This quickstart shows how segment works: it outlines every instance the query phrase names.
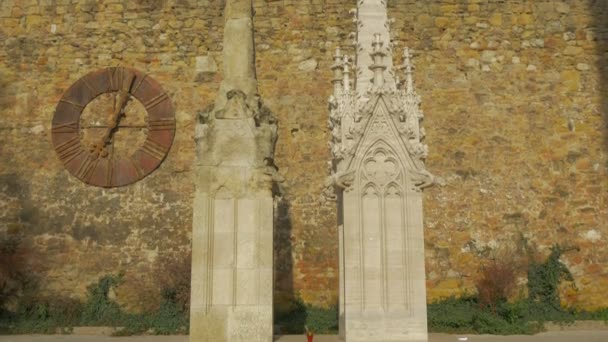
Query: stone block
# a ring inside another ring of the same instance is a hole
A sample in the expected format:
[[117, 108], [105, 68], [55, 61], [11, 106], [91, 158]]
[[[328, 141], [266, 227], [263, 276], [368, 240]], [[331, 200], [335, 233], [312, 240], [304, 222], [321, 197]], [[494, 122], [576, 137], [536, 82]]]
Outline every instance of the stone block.
[[217, 63], [216, 65], [215, 61], [212, 56], [208, 55], [204, 56], [197, 56], [195, 59], [195, 67], [194, 78], [195, 82], [208, 82], [213, 80], [218, 70]]

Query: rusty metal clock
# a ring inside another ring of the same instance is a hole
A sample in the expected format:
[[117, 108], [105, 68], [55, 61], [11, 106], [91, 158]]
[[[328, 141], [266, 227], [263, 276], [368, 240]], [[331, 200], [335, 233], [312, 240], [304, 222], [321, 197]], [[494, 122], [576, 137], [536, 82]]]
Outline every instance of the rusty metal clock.
[[173, 107], [169, 97], [153, 78], [137, 70], [123, 67], [111, 67], [92, 72], [79, 79], [64, 93], [57, 106], [52, 122], [51, 136], [54, 148], [60, 160], [70, 173], [87, 184], [106, 188], [124, 186], [138, 181], [156, 169], [165, 158], [172, 144], [175, 134], [175, 119]]

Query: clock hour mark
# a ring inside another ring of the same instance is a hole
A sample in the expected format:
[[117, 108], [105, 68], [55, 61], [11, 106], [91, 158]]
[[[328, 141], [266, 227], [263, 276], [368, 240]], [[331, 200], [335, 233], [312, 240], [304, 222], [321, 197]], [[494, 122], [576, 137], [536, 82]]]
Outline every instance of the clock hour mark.
[[114, 77], [112, 80], [112, 89], [115, 89], [119, 91], [123, 91], [130, 92], [131, 87], [135, 78], [135, 74], [130, 70], [123, 68], [116, 68], [114, 72]]
[[116, 83], [118, 90], [121, 90], [123, 83], [124, 69], [122, 68], [116, 68], [115, 71], [116, 79]]
[[141, 148], [141, 151], [147, 154], [156, 159], [161, 160], [164, 158], [165, 154], [165, 147], [149, 139], [147, 139], [144, 144]]
[[96, 93], [93, 87], [87, 82], [86, 77], [84, 77], [81, 79], [82, 83], [87, 87], [91, 94], [91, 95], [95, 95]]
[[85, 106], [75, 102], [67, 100], [62, 98], [60, 101], [61, 102], [72, 105], [73, 106], [77, 107], [81, 109], [84, 109]]
[[162, 119], [150, 120], [148, 124], [149, 126], [149, 130], [151, 131], [170, 130], [174, 130], [176, 125], [174, 119], [172, 118], [168, 118], [166, 119]]
[[147, 75], [146, 73], [132, 90], [130, 93], [133, 94], [135, 94], [140, 87], [146, 79]]
[[134, 82], [136, 77], [136, 75], [132, 72], [128, 70], [126, 71], [123, 70], [123, 74], [127, 73], [126, 74], [121, 84], [123, 90], [130, 93]]
[[164, 92], [160, 94], [147, 101], [144, 105], [147, 110], [149, 110], [164, 101], [168, 99], [168, 95]]
[[136, 162], [133, 158], [134, 157], [130, 157], [129, 160], [132, 164], [134, 168], [136, 171], [138, 178], [142, 178], [145, 174], [143, 169], [141, 168], [140, 164]]
[[78, 129], [78, 122], [76, 121], [72, 121], [66, 123], [55, 125], [51, 128], [52, 133], [76, 133]]
[[81, 150], [80, 140], [78, 136], [74, 136], [74, 137], [56, 147], [56, 151], [60, 160], [65, 164], [69, 163], [72, 160], [83, 152], [82, 148]]
[[114, 160], [109, 158], [106, 164], [106, 173], [105, 178], [106, 186], [108, 187], [112, 186], [112, 180], [114, 168]]
[[78, 169], [75, 174], [78, 178], [82, 179], [88, 182], [94, 171], [99, 161], [99, 159], [91, 155], [87, 155], [86, 157], [81, 163]]
[[113, 68], [110, 68], [106, 69], [108, 81], [108, 87], [107, 91], [110, 92], [114, 91], [115, 90], [114, 83], [114, 73], [115, 69]]

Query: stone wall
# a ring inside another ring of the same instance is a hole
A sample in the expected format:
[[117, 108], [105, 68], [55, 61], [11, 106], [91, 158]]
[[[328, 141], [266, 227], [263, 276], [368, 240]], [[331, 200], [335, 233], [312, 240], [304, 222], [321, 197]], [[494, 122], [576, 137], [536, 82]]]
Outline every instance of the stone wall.
[[[0, 234], [24, 234], [36, 268], [47, 291], [82, 297], [86, 286], [107, 273], [125, 272], [125, 281], [116, 295], [130, 309], [142, 309], [155, 298], [154, 266], [159, 256], [189, 250], [192, 208], [195, 113], [212, 104], [220, 82], [223, 0], [148, 0], [4, 1], [0, 7]], [[428, 189], [425, 194], [425, 219], [429, 300], [471, 289], [481, 261], [507, 245], [514, 250], [526, 240], [544, 256], [554, 242], [580, 247], [563, 258], [577, 279], [578, 292], [567, 292], [569, 303], [588, 308], [608, 305], [602, 291], [608, 284], [608, 252], [602, 249], [608, 230], [607, 137], [605, 112], [607, 5], [602, 1], [449, 1], [389, 0], [389, 16], [396, 18], [391, 28], [397, 51], [406, 44], [418, 51], [416, 85], [422, 97], [429, 150], [428, 169], [448, 180], [445, 187]], [[256, 62], [261, 96], [280, 121], [275, 161], [285, 179], [277, 211], [276, 248], [276, 301], [280, 305], [298, 297], [312, 304], [331, 305], [337, 302], [337, 236], [334, 204], [319, 201], [329, 159], [326, 99], [331, 92], [330, 59], [336, 44], [344, 45], [354, 27], [348, 12], [356, 3], [344, 0], [255, 1]], [[169, 94], [176, 110], [177, 135], [167, 159], [156, 172], [129, 187], [102, 190], [85, 185], [64, 171], [51, 146], [50, 125], [55, 106], [66, 88], [89, 71], [116, 65], [130, 66], [151, 74]]]
[[426, 115], [424, 124], [430, 149], [427, 167], [447, 180], [446, 187], [429, 189], [425, 195], [425, 221], [428, 300], [459, 293], [472, 288], [481, 260], [508, 253], [521, 255], [527, 245], [536, 249], [540, 258], [546, 257], [552, 244], [581, 248], [564, 255], [563, 260], [572, 272], [579, 290], [565, 292], [568, 303], [581, 307], [592, 308], [608, 305], [603, 293], [608, 285], [608, 251], [603, 248], [608, 231], [608, 202], [606, 96], [607, 66], [606, 43], [608, 3], [601, 1], [389, 1], [389, 12], [394, 17], [393, 34], [398, 47], [406, 44], [418, 51], [416, 80]]
[[[211, 103], [219, 83], [216, 74], [196, 73], [197, 56], [220, 57], [223, 22], [223, 4], [216, 1], [187, 2], [131, 1], [2, 1], [0, 5], [1, 38], [0, 67], [1, 90], [0, 141], [0, 230], [23, 233], [45, 290], [66, 295], [83, 296], [87, 285], [106, 274], [125, 272], [125, 281], [116, 295], [130, 308], [139, 309], [158, 300], [153, 270], [158, 256], [189, 249], [192, 217], [192, 164], [194, 156], [194, 119], [196, 111]], [[130, 66], [147, 73], [159, 82], [172, 99], [176, 114], [177, 132], [171, 151], [159, 169], [143, 180], [128, 187], [105, 189], [85, 185], [65, 170], [53, 150], [50, 137], [50, 126], [55, 107], [63, 92], [75, 81], [89, 72], [106, 66]]]

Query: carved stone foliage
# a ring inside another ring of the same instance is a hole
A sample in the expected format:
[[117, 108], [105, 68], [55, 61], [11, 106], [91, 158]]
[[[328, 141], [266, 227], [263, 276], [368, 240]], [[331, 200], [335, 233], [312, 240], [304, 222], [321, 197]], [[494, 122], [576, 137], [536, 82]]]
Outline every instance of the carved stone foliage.
[[274, 114], [263, 103], [258, 95], [248, 95], [241, 90], [233, 89], [225, 93], [226, 100], [222, 106], [218, 106], [208, 107], [198, 114], [198, 121], [195, 130], [195, 138], [198, 149], [204, 151], [208, 143], [210, 127], [213, 127], [216, 120], [245, 120], [250, 122], [249, 129], [255, 138], [256, 150], [256, 166], [268, 168], [268, 173], [276, 174], [276, 168], [274, 164], [274, 151], [277, 139], [277, 120]]

